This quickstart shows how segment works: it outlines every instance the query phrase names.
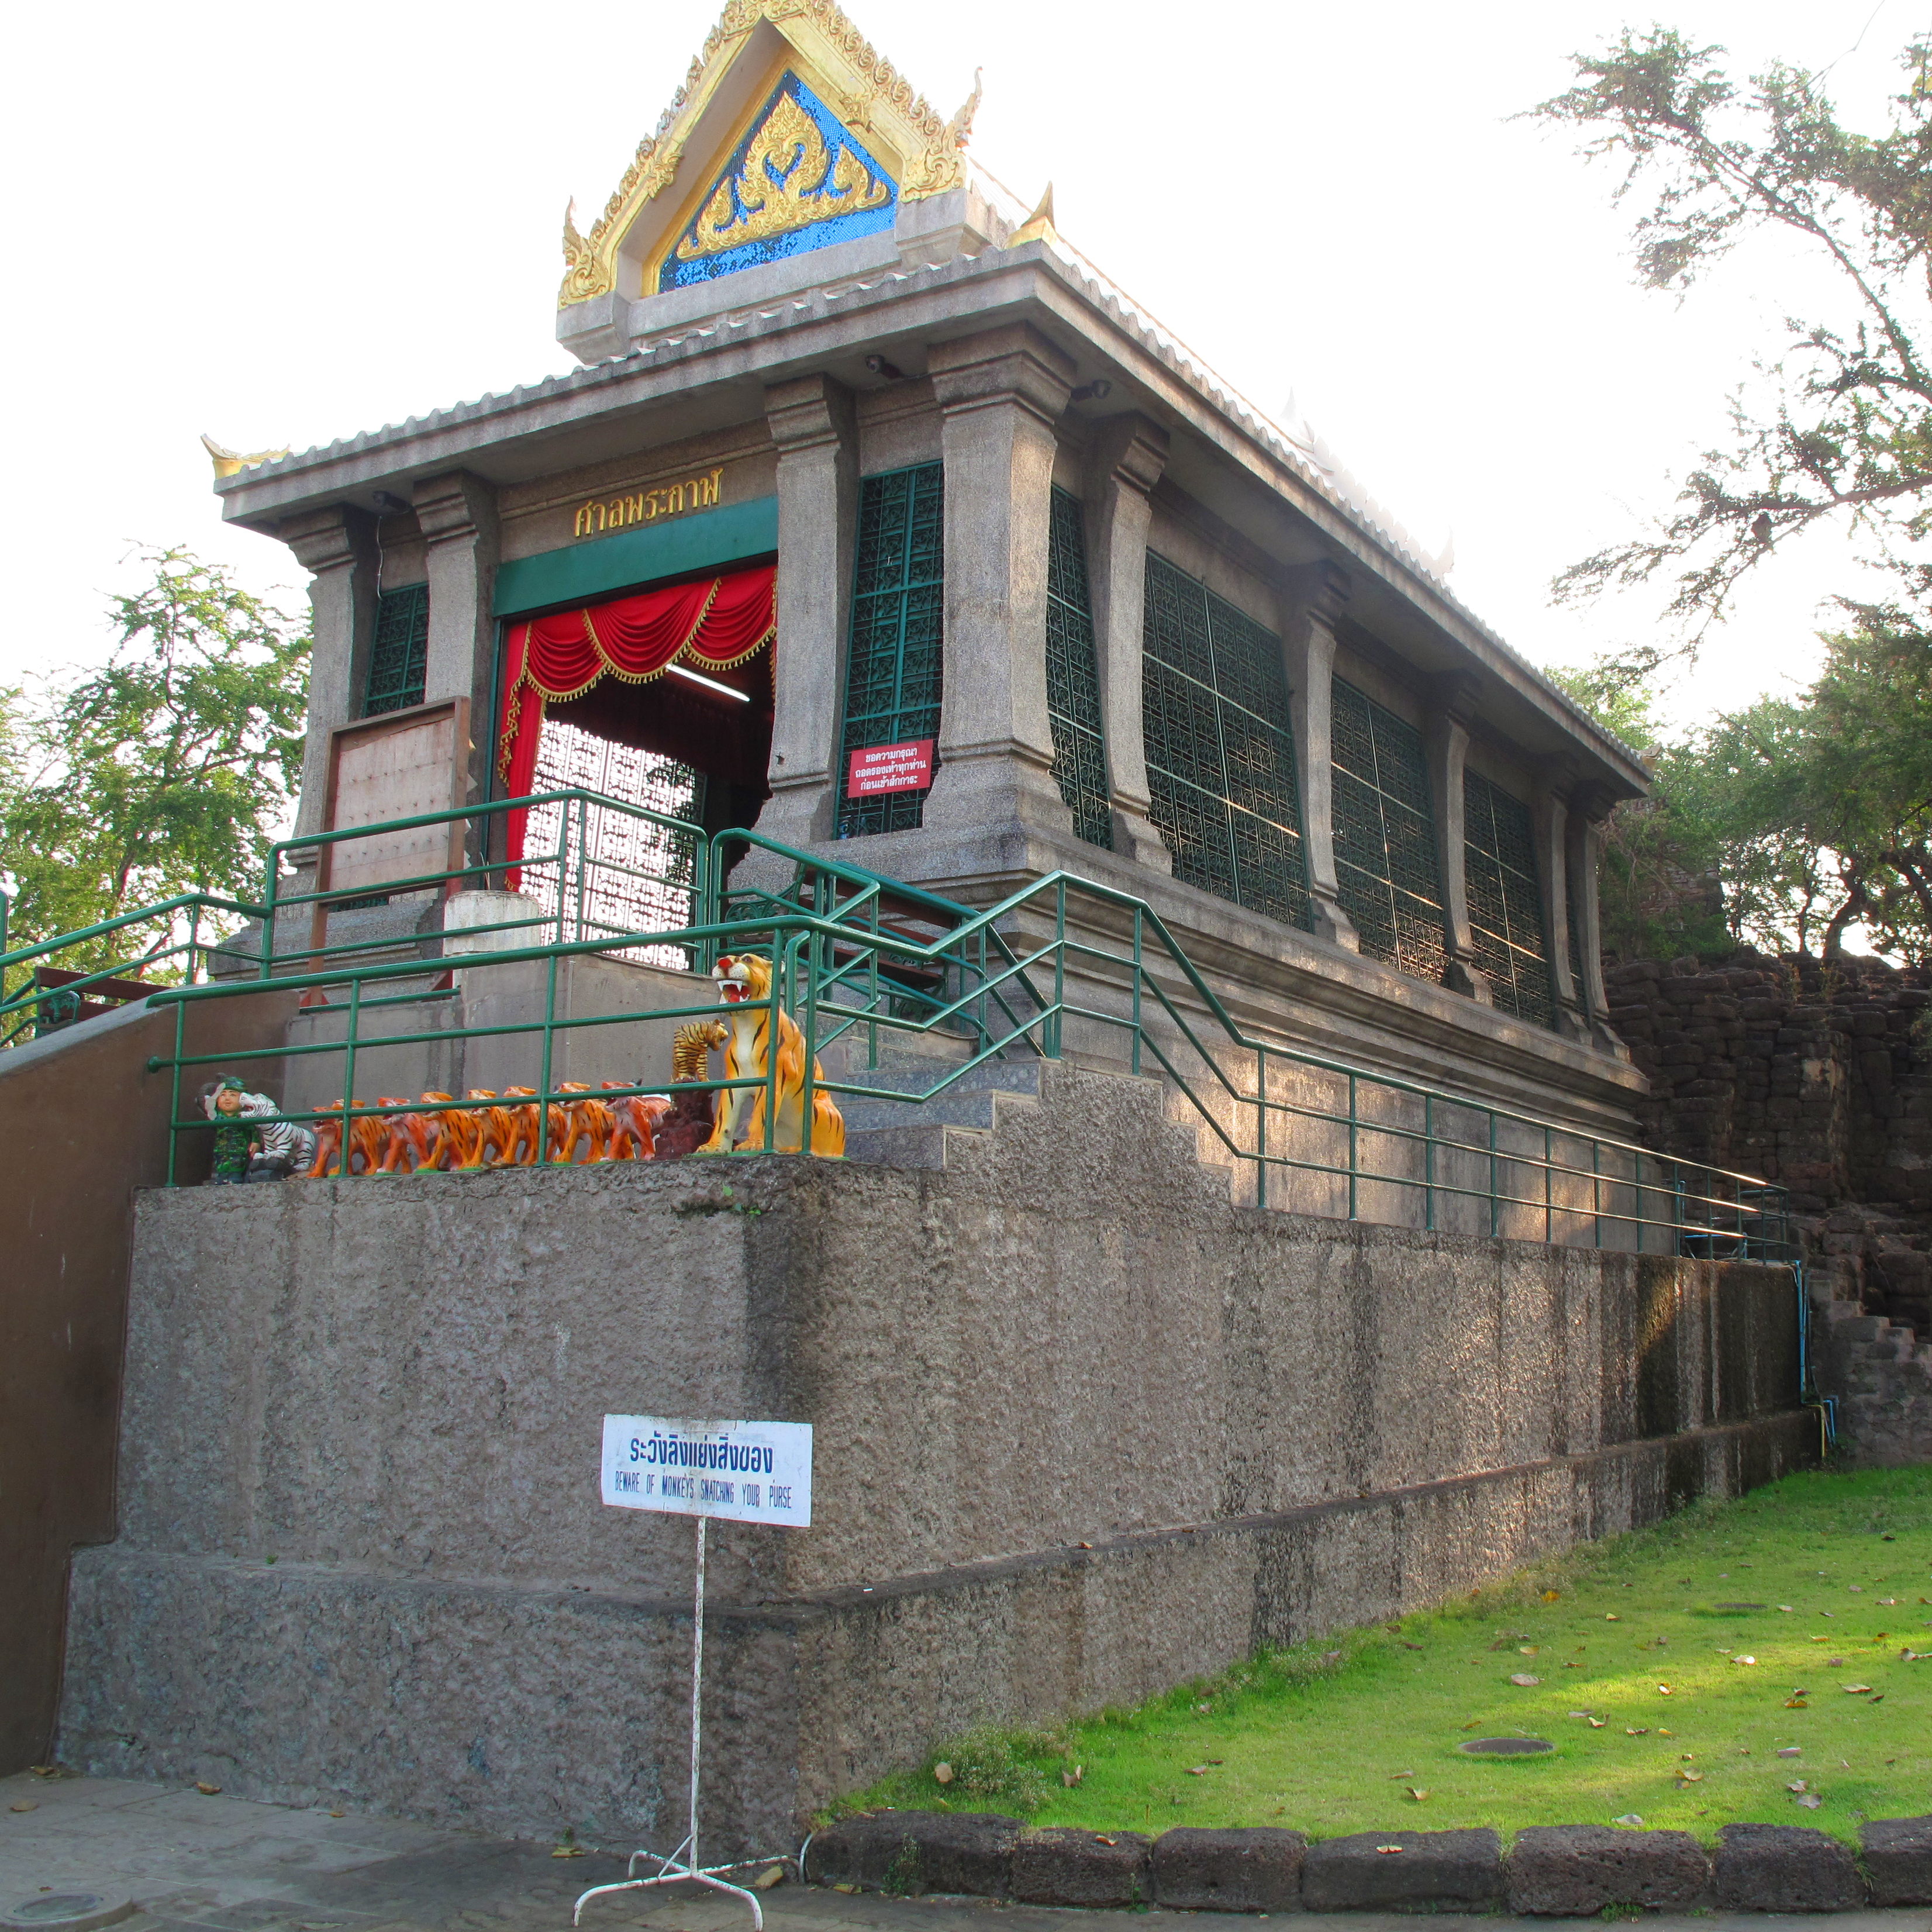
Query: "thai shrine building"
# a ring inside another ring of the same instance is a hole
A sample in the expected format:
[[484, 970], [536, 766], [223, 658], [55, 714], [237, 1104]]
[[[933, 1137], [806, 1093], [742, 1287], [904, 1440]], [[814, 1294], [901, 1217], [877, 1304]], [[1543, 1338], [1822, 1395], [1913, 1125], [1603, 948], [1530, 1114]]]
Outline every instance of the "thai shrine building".
[[1596, 939], [1598, 833], [1612, 805], [1644, 791], [1642, 765], [1477, 620], [1325, 454], [1252, 412], [1058, 235], [1046, 206], [1028, 216], [976, 172], [964, 150], [974, 101], [943, 119], [826, 0], [731, 0], [679, 94], [587, 233], [567, 219], [556, 330], [580, 369], [220, 478], [225, 518], [286, 543], [314, 578], [314, 680], [298, 832], [352, 822], [328, 785], [332, 741], [361, 718], [462, 700], [472, 744], [452, 805], [578, 783], [722, 828], [735, 825], [978, 905], [1060, 868], [1144, 898], [1251, 1033], [1616, 1132], [1642, 1084], [1607, 1025]]

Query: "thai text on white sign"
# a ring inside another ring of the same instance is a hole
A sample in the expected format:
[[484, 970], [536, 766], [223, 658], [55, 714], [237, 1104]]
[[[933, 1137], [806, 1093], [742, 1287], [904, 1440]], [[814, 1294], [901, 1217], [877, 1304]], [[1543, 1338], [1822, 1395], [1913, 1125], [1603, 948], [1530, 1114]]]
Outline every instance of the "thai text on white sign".
[[809, 1424], [750, 1420], [718, 1421], [607, 1414], [603, 1422], [602, 1500], [613, 1507], [801, 1527], [811, 1522], [812, 1430]]

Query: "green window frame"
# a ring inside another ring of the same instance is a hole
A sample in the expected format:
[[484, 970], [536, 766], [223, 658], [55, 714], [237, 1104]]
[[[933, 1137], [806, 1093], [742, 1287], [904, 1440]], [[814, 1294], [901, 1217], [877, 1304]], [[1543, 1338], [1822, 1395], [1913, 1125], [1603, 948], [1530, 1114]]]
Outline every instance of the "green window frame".
[[1051, 491], [1046, 648], [1048, 710], [1054, 751], [1053, 776], [1073, 818], [1075, 833], [1084, 841], [1112, 850], [1113, 836], [1107, 762], [1102, 723], [1096, 650], [1082, 506], [1078, 498], [1056, 485]]
[[1287, 682], [1280, 639], [1173, 564], [1150, 550], [1146, 557], [1143, 663], [1143, 727], [1154, 821], [1172, 852], [1174, 876], [1224, 898], [1305, 930], [1310, 922], [1308, 890]]
[[425, 693], [429, 602], [428, 586], [419, 584], [380, 594], [362, 715], [371, 716], [422, 704]]
[[934, 463], [863, 478], [860, 482], [854, 585], [840, 758], [838, 836], [842, 838], [920, 826], [926, 790], [854, 800], [845, 790], [853, 751], [938, 736], [943, 687], [944, 465]]
[[1466, 886], [1475, 964], [1489, 980], [1496, 1006], [1539, 1026], [1554, 1026], [1555, 1011], [1549, 952], [1529, 807], [1466, 767], [1464, 778]]
[[1356, 928], [1361, 953], [1418, 977], [1441, 983], [1447, 968], [1446, 926], [1431, 793], [1420, 732], [1338, 676], [1331, 686], [1331, 746], [1334, 848], [1340, 902]]

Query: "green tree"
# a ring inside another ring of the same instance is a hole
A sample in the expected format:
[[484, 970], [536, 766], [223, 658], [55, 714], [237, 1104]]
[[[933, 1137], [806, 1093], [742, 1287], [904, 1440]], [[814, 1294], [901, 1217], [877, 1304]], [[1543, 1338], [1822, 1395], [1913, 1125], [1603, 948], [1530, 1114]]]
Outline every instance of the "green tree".
[[1843, 856], [1846, 890], [1858, 902], [1854, 915], [1870, 926], [1882, 950], [1916, 960], [1932, 956], [1932, 647], [1910, 614], [1896, 607], [1855, 608], [1852, 628], [1826, 638], [1826, 669], [1810, 695], [1809, 797], [1816, 836]]
[[1642, 754], [1652, 771], [1652, 796], [1618, 806], [1606, 826], [1599, 881], [1600, 922], [1604, 954], [1610, 958], [1668, 958], [1729, 950], [1733, 944], [1724, 923], [1718, 845], [1683, 770], [1682, 748], [1666, 743], [1654, 681], [1659, 666], [1656, 652], [1642, 651], [1600, 658], [1591, 665], [1553, 670], [1550, 676], [1592, 716]]
[[1556, 580], [1559, 599], [1642, 583], [1676, 568], [1669, 610], [1694, 641], [1724, 610], [1738, 581], [1787, 537], [1815, 524], [1840, 525], [1860, 560], [1894, 573], [1900, 602], [1922, 630], [1932, 628], [1932, 574], [1918, 553], [1932, 517], [1932, 368], [1926, 286], [1932, 236], [1932, 34], [1915, 37], [1900, 56], [1907, 86], [1893, 100], [1888, 128], [1869, 135], [1842, 126], [1817, 77], [1776, 63], [1740, 89], [1716, 63], [1722, 47], [1694, 46], [1676, 31], [1656, 26], [1640, 35], [1628, 31], [1604, 53], [1574, 57], [1579, 84], [1531, 111], [1535, 118], [1584, 134], [1583, 153], [1624, 162], [1618, 199], [1642, 188], [1650, 202], [1634, 229], [1638, 280], [1649, 289], [1681, 291], [1749, 236], [1778, 232], [1828, 266], [1843, 300], [1834, 318], [1788, 317], [1783, 354], [1756, 366], [1762, 381], [1733, 399], [1731, 436], [1686, 478], [1676, 510], [1642, 535], [1582, 560]]
[[[110, 600], [116, 646], [100, 669], [44, 686], [38, 694], [0, 693], [0, 865], [18, 881], [9, 943], [18, 948], [188, 891], [258, 898], [268, 847], [287, 815], [299, 770], [309, 646], [307, 629], [234, 583], [230, 573], [178, 548], [143, 554], [151, 574], [138, 590]], [[158, 927], [134, 946], [159, 952], [171, 936]], [[128, 957], [124, 940], [109, 950]]]
[[1864, 926], [1880, 952], [1916, 961], [1932, 956], [1932, 656], [1923, 637], [1896, 610], [1866, 608], [1849, 631], [1824, 637], [1824, 665], [1812, 687], [1797, 696], [1766, 698], [1700, 729], [1670, 737], [1656, 726], [1658, 698], [1624, 658], [1554, 676], [1592, 714], [1643, 746], [1652, 772], [1652, 796], [1618, 808], [1608, 830], [1601, 884], [1605, 950], [1618, 958], [1711, 955], [1748, 941], [1769, 951], [1840, 952], [1851, 927]]

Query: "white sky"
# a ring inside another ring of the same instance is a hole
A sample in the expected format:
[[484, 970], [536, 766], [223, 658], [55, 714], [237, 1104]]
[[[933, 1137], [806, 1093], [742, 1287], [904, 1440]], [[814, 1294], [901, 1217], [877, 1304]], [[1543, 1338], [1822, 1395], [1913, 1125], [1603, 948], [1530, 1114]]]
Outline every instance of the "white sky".
[[[1722, 434], [1726, 393], [1780, 337], [1778, 317], [1835, 299], [1824, 272], [1767, 252], [1742, 258], [1682, 304], [1633, 288], [1610, 170], [1576, 161], [1567, 140], [1508, 117], [1568, 84], [1567, 55], [1653, 17], [1605, 0], [1196, 6], [852, 0], [856, 24], [948, 116], [986, 69], [974, 154], [1029, 201], [1051, 176], [1060, 230], [1231, 381], [1279, 414], [1291, 394], [1360, 478], [1432, 550], [1454, 528], [1457, 594], [1533, 661], [1562, 664], [1653, 633], [1660, 596], [1575, 615], [1546, 604], [1553, 572], [1668, 504], [1670, 475]], [[713, 22], [716, 0], [562, 9], [473, 0], [340, 0], [334, 7], [110, 1], [14, 15], [0, 95], [1, 256], [12, 271], [0, 348], [14, 375], [4, 512], [12, 561], [0, 680], [92, 660], [106, 649], [105, 593], [130, 581], [134, 546], [178, 543], [234, 565], [253, 588], [296, 590], [303, 575], [279, 546], [220, 525], [199, 431], [238, 449], [319, 443], [572, 366], [553, 338], [562, 209], [572, 194], [587, 227]], [[1900, 2], [1655, 0], [1666, 20], [1730, 49], [1739, 74], [1774, 55], [1832, 72], [1842, 110], [1874, 128], [1912, 19]], [[1681, 696], [1688, 716], [1808, 675], [1820, 597], [1844, 580], [1841, 544], [1816, 536], [1776, 561]]]

